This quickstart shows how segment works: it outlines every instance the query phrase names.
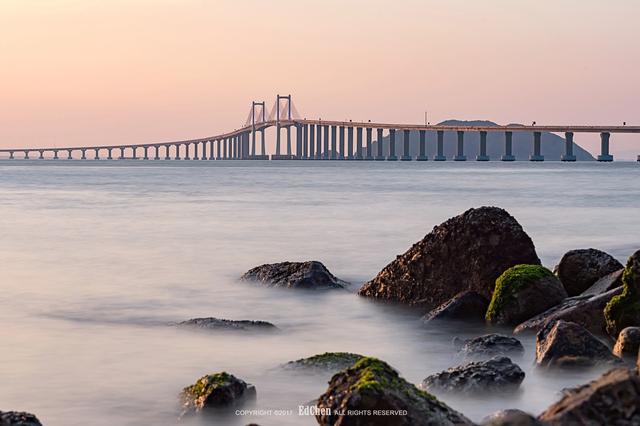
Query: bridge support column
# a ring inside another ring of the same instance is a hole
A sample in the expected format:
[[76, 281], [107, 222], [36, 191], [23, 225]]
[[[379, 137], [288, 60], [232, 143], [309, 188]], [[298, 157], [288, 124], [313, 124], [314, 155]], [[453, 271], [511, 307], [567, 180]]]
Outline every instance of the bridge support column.
[[576, 161], [576, 157], [573, 152], [573, 136], [574, 136], [573, 132], [566, 132], [565, 135], [565, 154], [561, 156], [561, 161], [570, 162], [574, 162]]
[[253, 128], [251, 134], [251, 156], [254, 157], [256, 156], [256, 132], [255, 128]]
[[395, 140], [395, 129], [389, 129], [389, 154], [387, 158], [387, 161], [396, 161], [397, 159], [396, 155]]
[[207, 147], [210, 142], [211, 141], [202, 141], [202, 153], [201, 160], [205, 160], [209, 159], [207, 153]]
[[208, 143], [209, 149], [209, 153], [208, 160], [212, 161], [215, 160], [215, 154], [214, 149], [215, 141], [213, 140], [209, 140]]
[[149, 160], [148, 153], [148, 146], [144, 146], [143, 149], [144, 153], [143, 158], [143, 160]]
[[373, 160], [372, 151], [372, 128], [366, 128], [366, 153], [365, 160], [369, 161]]
[[86, 160], [86, 149], [82, 149], [81, 152], [81, 158], [82, 160]]
[[480, 149], [479, 154], [476, 158], [477, 161], [489, 161], [490, 159], [487, 153], [486, 147], [487, 143], [487, 132], [485, 131], [480, 131]]
[[184, 160], [191, 160], [190, 155], [190, 143], [185, 143], [185, 153]]
[[10, 155], [9, 159], [14, 159], [14, 152], [12, 151], [10, 151]]
[[505, 153], [501, 158], [502, 161], [515, 161], [515, 158], [512, 153], [512, 132], [510, 131], [506, 131], [505, 134]]
[[139, 158], [137, 156], [137, 148], [139, 147], [135, 146], [133, 147], [132, 148], [133, 154], [133, 158], [134, 160], [138, 160]]
[[330, 156], [331, 160], [336, 160], [337, 158], [337, 148], [338, 130], [337, 126], [333, 125], [332, 127], [331, 125], [331, 149]]
[[160, 160], [160, 147], [156, 145], [154, 148], [155, 148], [155, 153], [154, 160]]
[[349, 160], [353, 160], [354, 156], [353, 155], [353, 150], [354, 146], [353, 135], [354, 130], [353, 127], [348, 127], [347, 130], [347, 148], [346, 159]]
[[303, 125], [301, 124], [296, 124], [296, 159], [302, 159], [304, 158], [303, 151]]
[[100, 150], [96, 148], [94, 151], [95, 151], [95, 153], [94, 160], [98, 160], [100, 159], [99, 156], [99, 152]]
[[[108, 155], [107, 159], [110, 160], [112, 160], [113, 159], [112, 154], [112, 148], [108, 148], [107, 151], [108, 151]], [[57, 158], [57, 153], [56, 156]]]
[[59, 160], [58, 154], [58, 150], [54, 150], [54, 155], [53, 159], [57, 160], [58, 158]]
[[280, 144], [280, 132], [281, 128], [278, 120], [278, 122], [276, 125], [276, 152], [276, 156], [280, 156], [281, 155]]
[[358, 160], [362, 160], [363, 158], [363, 131], [362, 127], [357, 127], [356, 130], [356, 150], [355, 159]]
[[180, 160], [180, 150], [181, 144], [176, 144], [174, 145], [175, 149], [175, 155], [174, 160]]
[[261, 155], [265, 156], [266, 159], [267, 158], [266, 145], [265, 133], [265, 129], [264, 128], [260, 130], [261, 136]]
[[289, 124], [287, 127], [286, 125], [287, 143], [287, 156], [291, 157], [292, 153], [291, 132], [290, 130], [291, 126]]
[[124, 148], [122, 147], [118, 148], [120, 149], [120, 153], [119, 160], [123, 160], [124, 158]]
[[404, 129], [403, 132], [403, 154], [401, 158], [401, 161], [411, 161], [412, 159], [411, 155], [410, 154], [410, 130]]
[[[193, 160], [199, 160], [199, 142], [195, 142], [193, 145], [194, 147], [194, 151]], [[204, 149], [203, 150], [204, 152]]]
[[613, 156], [609, 154], [609, 149], [610, 133], [606, 132], [603, 132], [600, 134], [601, 138], [601, 154], [597, 158], [598, 161], [603, 162], [609, 162], [613, 161]]
[[40, 150], [39, 153], [39, 159], [42, 160], [44, 159], [44, 151]]
[[165, 160], [170, 160], [170, 147], [169, 145], [165, 145]]
[[309, 128], [309, 140], [308, 138], [309, 144], [308, 159], [314, 159], [315, 157], [316, 150], [315, 149], [315, 144], [316, 126], [314, 125], [310, 125]]
[[309, 126], [310, 125], [307, 124], [303, 125], [303, 147], [302, 158], [306, 161], [309, 157]]
[[438, 129], [437, 134], [437, 153], [435, 157], [434, 156], [434, 161], [444, 161], [447, 159], [444, 155], [444, 131]]
[[70, 160], [72, 160], [72, 150], [67, 150], [68, 154], [68, 155], [67, 159]]
[[324, 139], [323, 148], [324, 152], [323, 153], [323, 159], [328, 160], [329, 158], [329, 125], [324, 125], [323, 131], [324, 135]]
[[457, 131], [457, 153], [455, 157], [454, 156], [454, 161], [466, 161], [466, 157], [464, 154], [464, 131]]
[[216, 150], [216, 160], [221, 160], [221, 143], [222, 143], [220, 139], [217, 140], [213, 142], [215, 142]]
[[377, 132], [377, 154], [375, 158], [376, 161], [381, 161], [385, 160], [385, 158], [383, 154], [383, 129], [378, 127]]
[[25, 150], [24, 153], [24, 159], [29, 159], [29, 152], [31, 151]]
[[420, 130], [419, 133], [419, 154], [417, 158], [417, 161], [426, 161], [429, 159], [428, 158], [426, 154], [426, 130]]
[[339, 151], [338, 155], [341, 160], [345, 159], [345, 128], [344, 126], [340, 126], [339, 131]]
[[541, 132], [534, 132], [533, 135], [534, 136], [533, 143], [533, 153], [530, 157], [530, 161], [544, 161], [544, 156], [541, 155]]

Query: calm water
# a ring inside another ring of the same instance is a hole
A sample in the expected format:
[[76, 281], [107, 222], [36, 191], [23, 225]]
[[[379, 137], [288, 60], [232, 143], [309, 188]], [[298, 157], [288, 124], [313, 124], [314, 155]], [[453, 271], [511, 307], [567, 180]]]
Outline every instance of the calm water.
[[[589, 247], [601, 248], [623, 260], [640, 246], [640, 165], [633, 163], [594, 164], [466, 163], [265, 163], [255, 162], [85, 163], [0, 161], [0, 257], [2, 264], [0, 303], [0, 408], [33, 411], [47, 426], [176, 424], [176, 394], [205, 373], [226, 370], [256, 385], [259, 395], [254, 409], [296, 409], [324, 392], [328, 377], [293, 375], [276, 368], [286, 361], [326, 351], [352, 351], [385, 359], [411, 381], [418, 383], [427, 375], [455, 365], [451, 336], [471, 336], [485, 331], [421, 327], [414, 312], [370, 302], [354, 295], [356, 288], [440, 222], [473, 206], [498, 205], [514, 215], [533, 239], [544, 265], [552, 267], [566, 249]], [[536, 414], [558, 398], [560, 389], [596, 377], [597, 371], [548, 376], [533, 370], [533, 341], [525, 339], [526, 356], [518, 362], [527, 374], [520, 393], [510, 396], [443, 400], [475, 420], [499, 408], [520, 408]], [[352, 292], [311, 293], [258, 288], [235, 280], [248, 268], [268, 261], [320, 259], [338, 276], [354, 283]], [[265, 320], [275, 323], [283, 332], [267, 336], [223, 335], [176, 329], [165, 324], [201, 316]], [[243, 425], [253, 421], [266, 425], [316, 424], [312, 417], [231, 417], [219, 424]]]

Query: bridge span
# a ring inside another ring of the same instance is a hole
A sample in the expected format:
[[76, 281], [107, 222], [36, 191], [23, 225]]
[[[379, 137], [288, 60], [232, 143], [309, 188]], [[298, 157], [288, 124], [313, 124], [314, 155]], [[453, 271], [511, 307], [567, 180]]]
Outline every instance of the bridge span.
[[[446, 161], [444, 153], [444, 132], [451, 132], [457, 135], [456, 153], [451, 159], [455, 161], [466, 161], [464, 135], [473, 132], [480, 135], [479, 153], [476, 157], [476, 161], [490, 161], [487, 151], [487, 134], [491, 132], [504, 134], [504, 153], [499, 160], [513, 162], [512, 137], [514, 132], [526, 132], [532, 135], [530, 161], [545, 161], [541, 148], [541, 136], [543, 132], [564, 133], [565, 148], [561, 161], [575, 161], [573, 133], [599, 133], [601, 142], [597, 161], [607, 162], [614, 161], [609, 149], [611, 135], [618, 133], [640, 133], [640, 126], [531, 125], [481, 126], [410, 124], [322, 120], [299, 118], [292, 104], [291, 97], [278, 95], [271, 116], [267, 117], [266, 102], [253, 102], [248, 119], [242, 127], [233, 131], [201, 138], [176, 141], [134, 144], [32, 148], [27, 147], [0, 149], [0, 154], [9, 159], [49, 159], [112, 160], [119, 159], [152, 160], [323, 160], [426, 161], [426, 132], [433, 132], [436, 136], [436, 153], [431, 160]], [[411, 157], [409, 140], [411, 132], [419, 133], [419, 155]], [[267, 150], [266, 129], [275, 127], [275, 149], [271, 154]], [[386, 150], [383, 143], [373, 143], [382, 141], [385, 130], [389, 136]], [[398, 157], [397, 143], [401, 149]], [[284, 129], [285, 135], [284, 141], [281, 136]]]

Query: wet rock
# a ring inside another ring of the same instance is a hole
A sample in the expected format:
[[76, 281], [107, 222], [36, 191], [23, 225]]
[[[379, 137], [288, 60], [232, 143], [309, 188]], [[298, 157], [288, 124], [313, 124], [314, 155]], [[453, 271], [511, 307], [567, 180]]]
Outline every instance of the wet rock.
[[[361, 359], [353, 366], [333, 376], [325, 393], [318, 398], [316, 419], [321, 426], [335, 425], [348, 426], [434, 426], [473, 425], [471, 421], [426, 392], [419, 389], [399, 376], [397, 372], [386, 363], [377, 359], [365, 357]], [[374, 415], [373, 410], [385, 410], [387, 415]], [[337, 413], [349, 411], [362, 413], [341, 416]], [[386, 410], [393, 410], [394, 414]]]
[[485, 361], [473, 362], [460, 366], [429, 376], [422, 382], [421, 387], [430, 392], [441, 393], [481, 394], [485, 392], [508, 392], [518, 388], [520, 384], [524, 379], [525, 373], [507, 357], [498, 356]]
[[612, 425], [621, 426], [636, 426], [640, 424], [640, 378], [636, 372], [623, 367], [614, 369], [606, 373], [599, 378], [585, 385], [566, 391], [561, 400], [552, 405], [537, 418], [551, 426], [579, 425], [608, 426]]
[[359, 295], [386, 300], [397, 301], [426, 308], [428, 310], [435, 308], [463, 291], [470, 290], [477, 292], [486, 298], [491, 298], [496, 278], [509, 267], [520, 263], [540, 264], [533, 243], [517, 221], [504, 210], [496, 207], [482, 207], [471, 209], [437, 226], [431, 232], [388, 265], [373, 279], [362, 286]]
[[176, 324], [179, 327], [218, 331], [252, 331], [256, 332], [263, 331], [270, 332], [279, 330], [276, 326], [271, 323], [265, 321], [243, 320], [233, 320], [221, 319], [210, 317], [205, 318], [196, 318], [180, 322]]
[[316, 261], [307, 261], [305, 262], [286, 262], [271, 264], [265, 264], [251, 269], [241, 276], [241, 280], [258, 282], [264, 285], [271, 287], [307, 289], [336, 289], [343, 288], [349, 284], [337, 278], [320, 262]]
[[35, 415], [29, 413], [12, 411], [6, 412], [0, 411], [0, 426], [42, 426], [41, 422], [37, 418]]
[[204, 376], [194, 384], [183, 389], [180, 395], [180, 399], [182, 406], [182, 415], [190, 414], [238, 405], [256, 397], [256, 391], [254, 386], [247, 383], [226, 372], [213, 374]]
[[620, 331], [625, 328], [631, 326], [640, 326], [640, 249], [629, 258], [622, 275], [623, 289], [622, 293], [612, 298], [605, 307], [604, 312], [607, 333], [616, 340]]
[[623, 268], [604, 276], [598, 280], [590, 287], [581, 294], [583, 296], [592, 296], [602, 294], [607, 292], [615, 288], [622, 286], [621, 278], [624, 270]]
[[492, 323], [506, 325], [511, 324], [515, 325], [533, 317], [562, 302], [568, 296], [559, 280], [547, 269], [539, 265], [523, 265], [514, 266], [506, 270], [496, 281], [495, 288], [486, 316], [486, 320]]
[[590, 366], [602, 363], [615, 363], [619, 361], [606, 345], [583, 327], [574, 323], [560, 320], [548, 324], [537, 333], [536, 340], [536, 365], [541, 366]]
[[620, 332], [612, 352], [618, 357], [628, 356], [637, 357], [640, 349], [640, 327], [627, 327]]
[[604, 276], [623, 268], [622, 264], [610, 255], [597, 249], [590, 248], [588, 249], [582, 249], [572, 250], [564, 254], [559, 263], [554, 270], [563, 285], [569, 296], [575, 296], [580, 294], [590, 287], [598, 280]]
[[513, 337], [496, 334], [485, 335], [466, 340], [460, 349], [459, 353], [467, 358], [490, 358], [499, 355], [521, 356], [524, 352], [524, 348], [520, 341]]
[[302, 370], [309, 370], [333, 372], [337, 372], [348, 368], [354, 365], [359, 360], [363, 358], [363, 355], [345, 352], [326, 352], [326, 353], [315, 355], [311, 357], [291, 361], [284, 365], [285, 369]]
[[509, 409], [505, 410], [501, 410], [486, 417], [481, 421], [480, 426], [544, 426], [544, 424], [532, 416], [527, 413], [517, 409]]
[[563, 320], [576, 323], [584, 327], [592, 333], [597, 335], [606, 334], [605, 326], [604, 309], [607, 304], [614, 296], [622, 293], [622, 287], [618, 287], [601, 294], [590, 296], [578, 296], [566, 299], [561, 303], [534, 317], [518, 325], [514, 330], [514, 334], [518, 334], [526, 332], [537, 332], [547, 324], [559, 320]]
[[466, 291], [458, 294], [448, 301], [429, 312], [422, 318], [425, 323], [438, 320], [454, 320], [479, 321], [483, 321], [489, 303], [488, 299], [474, 291]]

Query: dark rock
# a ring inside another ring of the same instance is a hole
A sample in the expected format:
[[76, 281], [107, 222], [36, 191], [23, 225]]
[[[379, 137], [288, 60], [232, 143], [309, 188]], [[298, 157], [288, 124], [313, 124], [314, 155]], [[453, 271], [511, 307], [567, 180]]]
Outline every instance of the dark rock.
[[496, 207], [482, 207], [471, 209], [437, 226], [422, 239], [388, 265], [373, 279], [363, 285], [359, 292], [360, 295], [421, 306], [429, 310], [438, 306], [465, 290], [474, 290], [486, 298], [491, 297], [496, 279], [500, 274], [513, 265], [524, 263], [540, 264], [533, 243], [517, 221], [504, 210]]
[[429, 322], [437, 320], [456, 320], [483, 321], [489, 302], [485, 297], [474, 291], [465, 291], [455, 296], [451, 299], [431, 311], [423, 317], [423, 322]]
[[315, 261], [307, 261], [305, 262], [286, 262], [271, 264], [265, 264], [251, 269], [241, 276], [241, 280], [258, 282], [267, 286], [273, 287], [307, 289], [326, 289], [343, 288], [349, 284], [337, 278], [332, 274], [328, 270], [321, 262]]
[[242, 320], [231, 320], [209, 317], [207, 318], [196, 318], [180, 322], [176, 324], [179, 327], [191, 328], [207, 330], [222, 331], [265, 331], [269, 332], [278, 330], [276, 326], [266, 321]]
[[465, 341], [460, 350], [460, 354], [468, 358], [490, 358], [499, 355], [512, 355], [521, 356], [524, 352], [524, 348], [520, 341], [513, 337], [496, 334], [489, 334], [470, 339]]
[[180, 399], [182, 406], [182, 415], [234, 406], [250, 400], [255, 399], [256, 393], [255, 387], [232, 375], [224, 372], [203, 376], [194, 384], [183, 389], [180, 395]]
[[[431, 395], [419, 389], [399, 376], [397, 372], [383, 361], [365, 357], [348, 369], [333, 376], [325, 393], [318, 398], [316, 419], [321, 426], [335, 425], [346, 426], [436, 426], [472, 425], [472, 422]], [[401, 414], [391, 415], [374, 415], [373, 410], [405, 410]], [[338, 412], [349, 412], [359, 411], [362, 415], [339, 415]], [[365, 412], [371, 410], [370, 414]]]
[[590, 296], [602, 294], [607, 292], [612, 289], [622, 286], [621, 278], [624, 270], [623, 268], [604, 276], [596, 281], [595, 283], [581, 294], [581, 296]]
[[505, 410], [501, 410], [486, 417], [481, 421], [480, 426], [544, 426], [543, 423], [538, 420], [534, 417], [518, 409], [509, 409]]
[[627, 327], [620, 332], [612, 352], [619, 357], [628, 356], [637, 357], [640, 349], [640, 327]]
[[435, 393], [450, 393], [481, 394], [485, 392], [509, 392], [517, 388], [524, 379], [525, 373], [507, 357], [498, 356], [485, 361], [473, 362], [428, 376], [422, 383], [422, 388]]
[[329, 352], [306, 358], [291, 361], [284, 365], [286, 369], [326, 371], [334, 373], [348, 368], [352, 366], [363, 357], [362, 355], [345, 352]]
[[566, 299], [561, 303], [534, 317], [518, 325], [514, 330], [515, 334], [527, 332], [537, 332], [548, 323], [563, 320], [576, 323], [584, 327], [592, 333], [597, 335], [606, 333], [605, 328], [605, 320], [603, 311], [608, 302], [615, 296], [622, 293], [622, 287], [618, 287], [601, 294], [592, 296], [578, 296]]
[[600, 363], [615, 363], [620, 360], [613, 355], [609, 348], [601, 341], [583, 327], [574, 323], [560, 320], [548, 324], [537, 333], [536, 340], [536, 365], [541, 366], [591, 366]]
[[623, 268], [622, 264], [610, 255], [597, 249], [590, 248], [588, 249], [582, 249], [572, 250], [564, 254], [559, 263], [554, 270], [563, 285], [569, 296], [575, 296], [580, 294], [590, 287], [598, 280], [604, 276]]
[[559, 280], [547, 269], [539, 265], [523, 265], [514, 266], [506, 270], [496, 281], [495, 289], [486, 316], [487, 321], [495, 324], [514, 325], [531, 318], [562, 302], [568, 296]]
[[552, 405], [537, 418], [551, 426], [581, 425], [606, 426], [635, 426], [640, 425], [640, 379], [636, 372], [623, 367], [614, 369], [606, 373], [599, 378], [585, 385], [566, 391], [562, 399]]
[[0, 426], [42, 426], [41, 422], [37, 419], [35, 415], [29, 413], [12, 411], [6, 412], [0, 411]]
[[612, 298], [605, 307], [604, 312], [607, 333], [614, 339], [616, 339], [620, 331], [625, 328], [631, 326], [640, 326], [640, 249], [629, 258], [622, 275], [623, 289], [622, 293]]

